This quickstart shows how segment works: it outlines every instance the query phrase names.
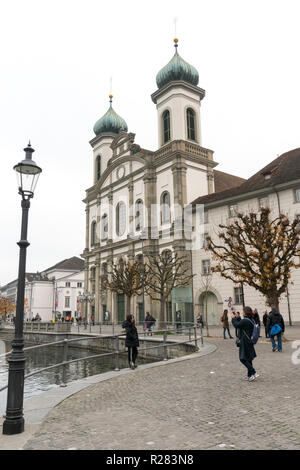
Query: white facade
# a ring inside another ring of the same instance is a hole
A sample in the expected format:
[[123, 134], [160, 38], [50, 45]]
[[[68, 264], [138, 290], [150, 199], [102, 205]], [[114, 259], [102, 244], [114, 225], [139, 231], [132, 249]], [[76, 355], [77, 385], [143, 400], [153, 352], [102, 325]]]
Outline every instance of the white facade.
[[[267, 204], [271, 210], [271, 214], [274, 218], [278, 216], [280, 212], [287, 215], [291, 221], [296, 217], [300, 218], [300, 201], [295, 201], [295, 190], [300, 187], [300, 181], [289, 188], [278, 191], [278, 198], [275, 190], [246, 199], [228, 201], [228, 204], [219, 205], [214, 208], [209, 208], [209, 203], [207, 206], [207, 218], [208, 222], [204, 225], [203, 231], [215, 241], [217, 240], [217, 234], [219, 230], [219, 224], [226, 224], [235, 220], [229, 217], [230, 210], [230, 206], [235, 205], [237, 210], [244, 213], [251, 211], [258, 212], [260, 203]], [[207, 310], [209, 324], [220, 325], [219, 319], [222, 313], [223, 309], [228, 309], [228, 299], [232, 297], [232, 307], [237, 311], [242, 311], [242, 299], [237, 296], [236, 290], [239, 286], [215, 273], [213, 273], [210, 285], [208, 289], [207, 301], [208, 303]], [[280, 311], [284, 318], [288, 322], [290, 318], [293, 324], [300, 324], [300, 269], [293, 269], [291, 279], [287, 292], [281, 296], [280, 303]], [[203, 249], [193, 250], [193, 269], [196, 274], [194, 278], [194, 302], [197, 310], [204, 313], [206, 304], [205, 299], [205, 276], [203, 276], [203, 271], [206, 260], [213, 266], [214, 262], [210, 252]], [[261, 319], [265, 311], [270, 311], [270, 307], [266, 303], [265, 298], [256, 290], [244, 284], [244, 296], [245, 304], [253, 308], [257, 308]]]

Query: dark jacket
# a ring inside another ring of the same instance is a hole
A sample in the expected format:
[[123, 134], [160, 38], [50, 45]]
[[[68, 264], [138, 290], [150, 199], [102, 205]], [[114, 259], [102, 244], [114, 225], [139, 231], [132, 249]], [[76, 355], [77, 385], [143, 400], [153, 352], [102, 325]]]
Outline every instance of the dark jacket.
[[145, 321], [148, 327], [152, 326], [154, 323], [155, 325], [156, 319], [150, 315], [145, 317]]
[[246, 318], [243, 319], [239, 318], [233, 318], [232, 323], [235, 328], [237, 328], [238, 338], [240, 339], [239, 356], [240, 359], [251, 361], [256, 357], [256, 353], [253, 345], [251, 341], [251, 337], [253, 332], [254, 325], [253, 324], [253, 320]]
[[258, 323], [259, 327], [261, 323], [260, 321], [260, 318], [258, 312], [255, 312], [253, 318], [253, 319], [257, 325]]
[[267, 326], [268, 319], [268, 315], [266, 312], [263, 316], [263, 323], [266, 328]]
[[267, 324], [266, 327], [269, 332], [273, 325], [278, 324], [281, 328], [283, 333], [285, 329], [285, 326], [284, 321], [282, 316], [279, 312], [274, 309], [272, 309], [267, 320]]
[[137, 329], [134, 323], [128, 322], [130, 321], [125, 320], [122, 325], [122, 326], [126, 331], [126, 335], [125, 346], [128, 347], [137, 347], [139, 346], [139, 342]]

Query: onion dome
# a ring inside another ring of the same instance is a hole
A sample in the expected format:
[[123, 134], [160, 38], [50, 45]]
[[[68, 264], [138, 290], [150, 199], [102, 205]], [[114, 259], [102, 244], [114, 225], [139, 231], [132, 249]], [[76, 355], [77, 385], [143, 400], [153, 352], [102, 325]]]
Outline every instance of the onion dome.
[[163, 68], [159, 71], [156, 77], [156, 81], [158, 88], [161, 88], [168, 83], [172, 81], [178, 80], [182, 80], [196, 86], [199, 81], [199, 75], [197, 70], [191, 65], [182, 59], [177, 50], [178, 46], [178, 39], [176, 38], [174, 39], [175, 53], [173, 57], [169, 63]]
[[93, 129], [96, 136], [102, 133], [112, 132], [113, 133], [127, 132], [128, 128], [126, 123], [124, 119], [123, 119], [116, 113], [112, 107], [112, 99], [113, 95], [109, 94], [110, 102], [110, 106], [108, 110], [95, 124]]

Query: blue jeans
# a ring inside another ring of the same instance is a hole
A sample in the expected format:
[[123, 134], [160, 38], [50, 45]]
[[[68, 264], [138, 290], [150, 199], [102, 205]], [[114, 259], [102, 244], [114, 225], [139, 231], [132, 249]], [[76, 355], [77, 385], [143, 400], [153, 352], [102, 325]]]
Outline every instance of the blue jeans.
[[240, 361], [248, 370], [248, 377], [250, 377], [256, 373], [255, 369], [253, 368], [252, 361], [248, 361], [243, 359], [240, 359]]
[[270, 334], [270, 337], [273, 349], [277, 347], [275, 340], [275, 336], [277, 336], [278, 345], [278, 351], [282, 351], [282, 343], [281, 332], [276, 335], [271, 336]]
[[229, 338], [230, 337], [231, 337], [230, 329], [228, 328], [223, 328], [223, 332], [224, 340], [226, 338], [225, 334], [226, 330], [227, 330]]

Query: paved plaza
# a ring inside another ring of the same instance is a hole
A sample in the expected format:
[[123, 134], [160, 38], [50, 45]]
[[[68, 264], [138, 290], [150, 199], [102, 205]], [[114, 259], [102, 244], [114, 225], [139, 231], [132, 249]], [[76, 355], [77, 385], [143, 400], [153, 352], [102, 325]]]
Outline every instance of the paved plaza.
[[234, 340], [218, 338], [209, 338], [204, 341], [216, 347], [214, 352], [182, 361], [161, 363], [149, 368], [141, 368], [90, 386], [66, 399], [51, 410], [41, 425], [24, 445], [23, 449], [76, 449], [80, 450], [97, 449], [162, 449], [211, 449], [300, 449], [300, 365], [292, 364], [292, 343], [284, 343], [283, 353], [273, 353], [270, 344], [262, 340], [256, 347], [257, 355], [254, 364], [260, 377], [252, 383], [242, 380], [247, 370], [239, 363], [237, 350]]

